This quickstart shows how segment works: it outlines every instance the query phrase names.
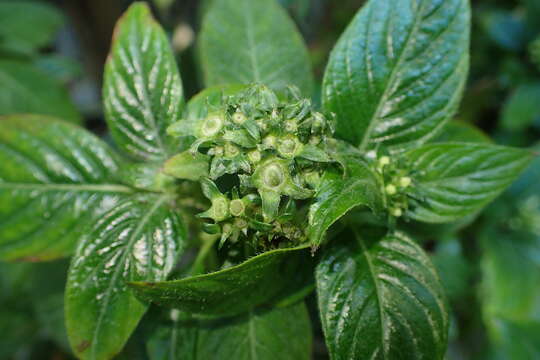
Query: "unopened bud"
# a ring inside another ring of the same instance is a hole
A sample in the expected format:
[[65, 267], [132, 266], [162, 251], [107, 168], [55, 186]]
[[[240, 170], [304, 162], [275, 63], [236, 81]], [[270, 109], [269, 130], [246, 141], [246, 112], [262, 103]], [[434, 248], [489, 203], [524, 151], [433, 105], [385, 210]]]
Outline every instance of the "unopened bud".
[[410, 177], [401, 177], [399, 181], [399, 185], [404, 188], [408, 187], [410, 185], [412, 181]]
[[395, 185], [391, 184], [390, 184], [386, 186], [385, 190], [388, 195], [395, 195], [397, 193], [397, 189]]

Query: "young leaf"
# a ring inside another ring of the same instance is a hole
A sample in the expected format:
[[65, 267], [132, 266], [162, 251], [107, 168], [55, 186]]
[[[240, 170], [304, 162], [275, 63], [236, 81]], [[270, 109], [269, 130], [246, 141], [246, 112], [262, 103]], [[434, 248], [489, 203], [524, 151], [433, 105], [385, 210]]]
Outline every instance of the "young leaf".
[[375, 176], [359, 152], [355, 152], [349, 148], [341, 151], [335, 156], [341, 164], [345, 168], [344, 175], [332, 170], [326, 172], [324, 175], [317, 191], [316, 198], [309, 210], [309, 220], [308, 233], [312, 246], [316, 248], [322, 243], [324, 235], [330, 226], [352, 209], [358, 206], [366, 206], [370, 208], [374, 211], [379, 211], [382, 205], [382, 196], [379, 184]]
[[469, 43], [470, 13], [469, 0], [370, 0], [358, 14], [342, 36], [330, 56], [323, 83], [323, 104], [325, 109], [337, 114], [337, 135], [364, 150], [383, 143], [392, 153], [419, 145], [436, 133], [453, 114], [459, 102], [467, 74], [469, 58], [468, 53]]
[[63, 120], [79, 124], [82, 122], [81, 116], [71, 101], [66, 90], [59, 85], [55, 80], [28, 64], [9, 60], [0, 60], [0, 115], [5, 115], [25, 113], [39, 114], [53, 116]]
[[294, 24], [285, 11], [275, 0], [215, 0], [205, 16], [200, 37], [200, 51], [206, 86], [231, 83], [261, 83], [277, 90], [282, 89], [291, 84], [299, 87], [304, 95], [308, 97], [312, 94], [313, 78], [310, 61], [306, 47]]
[[126, 281], [159, 281], [165, 279], [175, 264], [178, 257], [182, 250], [186, 234], [179, 215], [169, 207], [167, 195], [146, 194], [130, 197], [119, 204], [99, 219], [82, 239], [72, 260], [66, 287], [66, 322], [71, 346], [79, 358], [92, 360], [109, 359], [120, 351], [148, 307], [136, 299], [126, 285]]
[[119, 168], [116, 156], [107, 145], [83, 129], [64, 122], [41, 116], [19, 115], [0, 118], [0, 204], [0, 260], [47, 260], [70, 254], [78, 240], [82, 236], [85, 225], [92, 222], [101, 216], [103, 212], [115, 206], [119, 199], [133, 193], [133, 189], [121, 184], [115, 176]]
[[174, 56], [165, 33], [157, 22], [152, 18], [149, 8], [144, 3], [134, 3], [123, 16], [116, 26], [111, 52], [105, 66], [104, 85], [103, 93], [106, 118], [113, 137], [120, 148], [129, 154], [140, 160], [162, 160], [170, 151], [169, 138], [165, 137], [167, 127], [180, 118], [183, 105], [183, 89]]
[[507, 147], [484, 144], [452, 143], [442, 143], [422, 146], [403, 155], [417, 173], [414, 177], [414, 185], [410, 189], [410, 194], [416, 199], [411, 202], [411, 210], [408, 214], [414, 219], [425, 222], [438, 223], [454, 221], [478, 211], [496, 197], [521, 174], [533, 158], [531, 152]]
[[443, 296], [443, 291], [436, 272], [427, 255], [415, 242], [402, 233], [387, 236], [379, 240], [365, 238], [356, 233], [351, 240], [329, 249], [317, 267], [316, 276], [319, 308], [324, 332], [331, 359], [427, 359], [442, 360], [446, 350], [448, 326], [448, 315]]
[[165, 305], [181, 309], [192, 314], [201, 314], [207, 316], [231, 316], [245, 312], [253, 308], [295, 294], [283, 293], [290, 288], [290, 283], [298, 284], [293, 292], [300, 292], [307, 286], [310, 279], [311, 260], [306, 250], [306, 246], [296, 248], [272, 250], [252, 258], [236, 266], [212, 273], [176, 280], [160, 282], [135, 282], [130, 284], [141, 298], [161, 305]]
[[261, 360], [311, 360], [312, 331], [308, 312], [304, 302], [290, 307], [278, 308], [262, 312], [251, 311], [246, 315], [237, 319], [224, 320], [212, 326], [205, 324], [198, 334], [197, 355], [197, 360], [216, 359]]

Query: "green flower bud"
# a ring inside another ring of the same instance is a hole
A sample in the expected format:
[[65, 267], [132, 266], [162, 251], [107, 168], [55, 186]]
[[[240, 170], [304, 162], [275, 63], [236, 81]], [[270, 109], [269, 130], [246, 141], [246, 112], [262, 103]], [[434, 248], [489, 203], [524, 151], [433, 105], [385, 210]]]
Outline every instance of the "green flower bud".
[[385, 190], [388, 195], [395, 195], [397, 193], [397, 189], [395, 185], [391, 184], [390, 184], [386, 186]]
[[396, 217], [400, 217], [404, 214], [403, 213], [402, 209], [398, 208], [395, 208], [390, 211], [392, 212], [390, 212], [392, 216]]
[[240, 125], [244, 124], [247, 119], [246, 115], [243, 113], [239, 111], [238, 111], [234, 113], [232, 117], [232, 121], [236, 124]]
[[294, 119], [289, 120], [285, 121], [284, 126], [285, 130], [288, 132], [296, 132], [298, 128], [298, 125], [296, 120]]
[[267, 135], [263, 140], [263, 144], [265, 148], [275, 148], [277, 143], [277, 139], [276, 136], [272, 135]]
[[404, 188], [407, 188], [412, 183], [412, 179], [409, 177], [401, 177], [399, 180], [399, 185]]
[[241, 199], [235, 199], [230, 202], [229, 209], [230, 212], [232, 216], [238, 217], [244, 215], [246, 208], [246, 207], [243, 200]]
[[285, 158], [290, 159], [294, 158], [302, 148], [302, 145], [296, 136], [292, 135], [289, 135], [279, 139], [278, 142], [277, 150], [280, 155]]
[[249, 161], [253, 164], [256, 164], [260, 162], [262, 158], [261, 152], [258, 150], [253, 150], [248, 153], [248, 157]]
[[238, 147], [231, 143], [226, 143], [225, 146], [225, 156], [229, 157], [230, 158], [238, 156], [240, 154], [240, 150]]
[[218, 112], [218, 113], [209, 114], [203, 122], [200, 129], [201, 137], [206, 138], [212, 138], [218, 135], [220, 131], [221, 131], [225, 124], [225, 118], [223, 114]]

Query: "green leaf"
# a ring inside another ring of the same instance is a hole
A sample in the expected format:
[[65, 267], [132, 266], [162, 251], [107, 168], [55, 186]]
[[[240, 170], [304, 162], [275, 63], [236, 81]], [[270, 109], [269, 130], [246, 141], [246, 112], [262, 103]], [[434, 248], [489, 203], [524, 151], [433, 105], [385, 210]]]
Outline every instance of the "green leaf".
[[370, 0], [351, 23], [333, 50], [325, 73], [323, 87], [323, 103], [325, 110], [337, 114], [337, 135], [364, 150], [384, 143], [392, 153], [417, 146], [432, 137], [453, 115], [458, 105], [466, 79], [469, 59], [468, 50], [469, 44], [470, 14], [469, 0]]
[[503, 317], [495, 317], [487, 319], [489, 330], [491, 345], [493, 346], [492, 353], [486, 358], [496, 360], [506, 360], [510, 359], [523, 360], [540, 358], [540, 322], [516, 323], [508, 320]]
[[82, 119], [76, 108], [71, 101], [67, 92], [56, 80], [43, 73], [32, 66], [26, 63], [7, 60], [0, 60], [0, 115], [28, 113], [47, 115], [53, 116], [63, 120], [75, 123], [81, 123]]
[[318, 188], [315, 200], [310, 207], [308, 233], [312, 246], [316, 248], [322, 243], [324, 236], [329, 227], [348, 212], [358, 206], [366, 206], [376, 212], [380, 211], [382, 207], [382, 196], [377, 178], [359, 152], [344, 145], [334, 156], [345, 168], [344, 175], [331, 169], [325, 173]]
[[209, 173], [210, 157], [206, 155], [198, 153], [193, 154], [190, 150], [184, 152], [174, 156], [165, 162], [163, 170], [164, 173], [176, 177], [174, 178], [196, 181], [203, 177], [208, 177]]
[[280, 308], [267, 311], [251, 311], [245, 316], [229, 321], [225, 320], [211, 327], [207, 323], [200, 332], [199, 330], [197, 346], [197, 359], [203, 360], [212, 359], [259, 360], [311, 360], [312, 331], [308, 311], [303, 302], [290, 307]]
[[[141, 298], [162, 305], [174, 307], [193, 314], [199, 314], [211, 317], [216, 316], [230, 316], [240, 314], [260, 305], [280, 300], [284, 297], [291, 296], [307, 287], [311, 278], [311, 261], [305, 246], [296, 248], [272, 250], [252, 258], [238, 265], [217, 272], [170, 281], [158, 282], [135, 282], [130, 284]], [[289, 286], [296, 283], [296, 287]]]
[[283, 90], [286, 85], [297, 85], [306, 97], [311, 97], [313, 78], [308, 52], [300, 34], [283, 8], [274, 0], [214, 0], [204, 19], [200, 39], [200, 51], [206, 86], [231, 83], [261, 83], [277, 90]]
[[73, 258], [68, 275], [65, 298], [66, 323], [71, 346], [79, 358], [95, 360], [111, 358], [120, 351], [148, 307], [136, 299], [127, 286], [127, 281], [157, 281], [164, 280], [172, 269], [182, 251], [186, 234], [179, 215], [170, 207], [168, 195], [145, 194], [128, 198], [104, 215], [88, 230], [82, 239]]
[[[540, 260], [537, 256], [540, 252], [540, 233], [528, 233], [522, 230], [512, 232], [501, 230], [501, 227], [491, 227], [482, 236], [482, 259], [481, 263], [482, 277], [482, 297], [484, 316], [487, 319], [498, 317], [503, 317], [507, 320], [522, 323], [534, 320], [540, 323]], [[512, 219], [511, 215], [507, 218], [498, 220], [502, 223]], [[540, 205], [536, 210], [537, 218], [540, 218]]]
[[169, 311], [169, 318], [167, 323], [162, 324], [154, 330], [146, 343], [147, 354], [150, 360], [197, 360], [197, 352], [198, 322], [190, 319], [175, 308]]
[[440, 275], [441, 280], [445, 293], [451, 302], [466, 299], [467, 295], [470, 290], [472, 270], [471, 266], [464, 255], [462, 247], [458, 239], [449, 236], [449, 238], [437, 241], [435, 252], [432, 257], [433, 262]]
[[56, 79], [61, 83], [66, 84], [79, 78], [83, 73], [82, 64], [71, 58], [65, 56], [54, 54], [48, 54], [50, 55], [41, 56], [34, 60], [34, 64], [39, 70]]
[[0, 212], [0, 260], [47, 260], [71, 254], [78, 240], [83, 234], [85, 225], [91, 223], [109, 209], [117, 204], [118, 200], [133, 193], [133, 189], [121, 184], [115, 176], [119, 168], [116, 156], [107, 145], [83, 129], [70, 124], [41, 116], [19, 115], [0, 118]]
[[462, 121], [449, 121], [445, 126], [440, 133], [431, 142], [443, 143], [452, 142], [482, 143], [492, 143], [492, 140], [484, 133], [480, 129], [473, 125]]
[[411, 209], [408, 216], [420, 221], [435, 223], [450, 222], [474, 213], [481, 209], [496, 197], [520, 175], [533, 158], [531, 152], [524, 150], [500, 146], [483, 144], [453, 143], [442, 143], [424, 146], [408, 152], [404, 156], [415, 173], [413, 185], [408, 192], [415, 200], [410, 201]]
[[113, 137], [119, 147], [127, 153], [141, 160], [161, 160], [171, 153], [172, 138], [166, 138], [166, 128], [180, 118], [183, 107], [183, 88], [174, 57], [165, 33], [158, 23], [152, 18], [148, 6], [143, 3], [134, 3], [119, 21], [115, 29], [112, 48], [105, 69], [103, 94], [106, 118]]
[[293, 306], [256, 311], [252, 311], [237, 317], [214, 320], [194, 320], [182, 314], [177, 310], [172, 310], [170, 315], [171, 321], [159, 327], [152, 335], [147, 343], [148, 354], [151, 360], [200, 360], [223, 359], [248, 360], [284, 360], [311, 359], [312, 332], [309, 315], [306, 307], [302, 302]]
[[57, 32], [64, 23], [64, 19], [61, 13], [54, 7], [43, 2], [12, 0], [0, 1], [0, 48], [1, 50], [28, 55], [51, 43]]
[[443, 295], [443, 291], [436, 272], [427, 255], [415, 242], [402, 233], [388, 235], [380, 240], [365, 238], [356, 233], [346, 242], [328, 250], [316, 269], [316, 277], [319, 307], [324, 332], [331, 359], [427, 359], [442, 360], [447, 347], [448, 315]]
[[533, 84], [525, 84], [518, 87], [506, 102], [503, 108], [501, 122], [503, 129], [511, 131], [524, 131], [535, 122], [540, 122], [540, 111], [537, 106], [540, 102], [540, 83], [535, 83]]

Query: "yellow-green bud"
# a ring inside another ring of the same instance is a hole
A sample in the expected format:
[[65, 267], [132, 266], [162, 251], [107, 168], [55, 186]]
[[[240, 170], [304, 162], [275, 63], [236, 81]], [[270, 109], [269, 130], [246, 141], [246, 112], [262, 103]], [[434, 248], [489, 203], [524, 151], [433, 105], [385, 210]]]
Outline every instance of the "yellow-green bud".
[[244, 202], [240, 199], [235, 199], [230, 202], [230, 204], [229, 209], [231, 214], [236, 217], [241, 216], [244, 214], [245, 208]]
[[388, 195], [395, 195], [397, 193], [397, 189], [395, 185], [391, 184], [390, 184], [386, 186], [385, 190]]
[[399, 181], [399, 185], [404, 188], [408, 187], [411, 184], [412, 180], [410, 177], [401, 177]]
[[240, 152], [239, 148], [233, 144], [231, 143], [226, 143], [225, 146], [225, 155], [229, 157], [233, 157], [237, 156]]
[[248, 153], [248, 157], [249, 161], [253, 164], [256, 164], [261, 161], [262, 157], [261, 152], [258, 150], [253, 150]]
[[233, 114], [232, 119], [234, 123], [240, 125], [244, 123], [247, 119], [246, 115], [243, 113], [239, 111], [238, 111]]
[[273, 135], [267, 135], [263, 140], [263, 144], [267, 147], [273, 148], [276, 146], [277, 138]]
[[378, 162], [380, 167], [383, 167], [390, 164], [390, 158], [387, 156], [382, 156], [379, 160]]
[[399, 208], [395, 208], [391, 210], [391, 214], [395, 217], [401, 217], [403, 215], [403, 211]]
[[208, 137], [208, 138], [216, 136], [220, 132], [224, 125], [224, 118], [222, 114], [218, 113], [214, 113], [209, 115], [204, 121], [201, 128], [201, 133], [203, 137]]

